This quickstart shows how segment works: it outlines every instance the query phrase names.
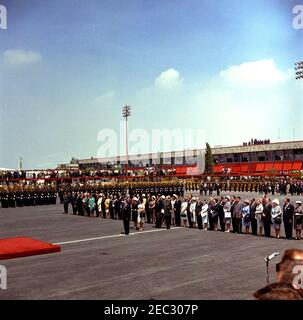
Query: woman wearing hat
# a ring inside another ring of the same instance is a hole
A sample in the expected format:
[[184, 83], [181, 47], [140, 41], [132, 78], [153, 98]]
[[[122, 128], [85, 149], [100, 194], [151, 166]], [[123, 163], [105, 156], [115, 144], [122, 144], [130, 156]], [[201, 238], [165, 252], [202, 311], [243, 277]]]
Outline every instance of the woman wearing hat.
[[192, 225], [193, 228], [197, 227], [196, 226], [196, 199], [194, 196], [191, 201], [190, 208], [190, 213]]
[[243, 224], [245, 228], [245, 234], [247, 234], [249, 233], [250, 223], [250, 201], [245, 199], [243, 208], [242, 210]]
[[145, 202], [144, 204], [143, 200], [139, 200], [138, 207], [138, 219], [137, 221], [139, 225], [140, 226], [139, 231], [143, 231], [144, 230], [145, 214]]
[[282, 220], [282, 210], [278, 199], [276, 199], [272, 201], [271, 219], [273, 228], [275, 229], [276, 237], [278, 240], [280, 237], [280, 232]]
[[203, 226], [204, 230], [207, 230], [208, 228], [208, 204], [206, 200], [203, 200], [203, 204], [201, 213]]
[[303, 210], [302, 203], [301, 201], [297, 201], [295, 206], [294, 213], [294, 226], [296, 233], [296, 240], [301, 240], [301, 233], [303, 221]]
[[156, 197], [153, 195], [149, 201], [149, 213], [152, 225], [153, 224], [155, 224], [156, 220], [155, 210], [156, 202]]
[[182, 199], [181, 208], [181, 212], [180, 214], [181, 220], [183, 227], [186, 227], [187, 225], [187, 216], [188, 202], [186, 198], [184, 198]]
[[264, 226], [262, 217], [263, 209], [262, 199], [259, 199], [256, 201], [257, 205], [255, 215], [256, 215], [258, 230], [258, 235], [261, 236], [262, 236], [263, 232], [263, 228]]
[[229, 233], [231, 228], [231, 204], [230, 200], [231, 200], [230, 196], [226, 196], [225, 199], [226, 200], [224, 204], [223, 211], [224, 209], [224, 220], [226, 228], [226, 230], [225, 232]]

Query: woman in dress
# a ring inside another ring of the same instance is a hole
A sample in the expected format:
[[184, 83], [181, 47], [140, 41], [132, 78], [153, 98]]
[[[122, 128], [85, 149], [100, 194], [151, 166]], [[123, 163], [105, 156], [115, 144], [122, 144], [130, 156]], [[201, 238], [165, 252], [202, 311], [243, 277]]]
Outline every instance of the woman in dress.
[[181, 215], [180, 213], [182, 225], [184, 227], [188, 226], [187, 225], [187, 214], [188, 202], [186, 198], [184, 198], [182, 199], [181, 208]]
[[257, 222], [257, 227], [259, 231], [258, 234], [260, 236], [262, 236], [264, 224], [263, 223], [262, 215], [263, 211], [262, 199], [258, 199], [257, 202], [256, 213], [255, 211]]
[[226, 196], [225, 199], [226, 200], [224, 204], [223, 211], [224, 209], [224, 220], [226, 228], [226, 230], [225, 232], [229, 233], [231, 228], [231, 201], [230, 203], [231, 198], [228, 196]]
[[301, 240], [301, 233], [303, 221], [303, 210], [302, 203], [301, 201], [297, 201], [295, 206], [294, 213], [294, 226], [296, 233], [296, 240]]
[[139, 231], [143, 231], [144, 230], [145, 214], [145, 203], [143, 201], [139, 201], [138, 208], [138, 221], [137, 219], [139, 226]]
[[208, 204], [206, 200], [203, 200], [203, 204], [201, 213], [203, 226], [204, 230], [207, 230], [208, 228]]
[[157, 223], [156, 222], [155, 208], [156, 204], [156, 197], [154, 196], [152, 196], [149, 202], [149, 213], [152, 225], [153, 224]]
[[282, 220], [282, 212], [278, 198], [272, 201], [271, 219], [272, 225], [275, 231], [276, 237], [278, 240], [280, 237], [280, 232]]
[[191, 219], [193, 227], [194, 228], [196, 228], [196, 199], [197, 198], [193, 197], [190, 204], [190, 211]]
[[243, 208], [242, 210], [243, 224], [245, 228], [245, 234], [247, 234], [249, 233], [250, 225], [250, 201], [245, 199]]
[[106, 219], [109, 220], [110, 216], [110, 206], [111, 200], [109, 196], [107, 198], [106, 196], [105, 205]]

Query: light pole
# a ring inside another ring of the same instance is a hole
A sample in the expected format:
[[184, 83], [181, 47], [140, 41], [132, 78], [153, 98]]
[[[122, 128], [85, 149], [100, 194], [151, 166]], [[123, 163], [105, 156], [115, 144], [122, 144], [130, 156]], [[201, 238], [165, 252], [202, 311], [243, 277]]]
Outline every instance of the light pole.
[[128, 135], [128, 118], [131, 114], [131, 106], [125, 106], [122, 108], [122, 112], [124, 119], [125, 117], [126, 123], [126, 135], [125, 133], [126, 139], [126, 175], [127, 177], [128, 167]]
[[296, 79], [297, 80], [303, 79], [303, 61], [300, 61], [295, 63]]

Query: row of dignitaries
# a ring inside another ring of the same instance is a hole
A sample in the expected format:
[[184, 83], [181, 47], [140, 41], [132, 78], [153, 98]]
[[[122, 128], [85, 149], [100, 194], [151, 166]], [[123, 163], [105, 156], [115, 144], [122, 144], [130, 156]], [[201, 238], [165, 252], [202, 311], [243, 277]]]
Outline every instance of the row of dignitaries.
[[87, 192], [73, 192], [70, 194], [64, 191], [63, 198], [63, 206], [65, 215], [69, 212], [69, 207], [71, 204], [72, 214], [77, 215], [100, 218], [107, 219], [126, 219], [132, 221], [135, 229], [139, 231], [144, 229], [144, 223], [155, 224], [155, 226], [161, 228], [164, 221], [168, 230], [172, 224], [176, 226], [181, 226], [180, 212], [181, 208], [181, 201], [177, 195], [169, 196], [165, 196], [160, 194], [156, 196], [146, 195], [145, 194], [133, 196], [132, 197], [123, 195], [107, 195], [101, 192], [100, 194]]
[[293, 206], [288, 198], [284, 198], [284, 203], [281, 205], [278, 199], [272, 200], [266, 195], [259, 199], [246, 200], [242, 201], [240, 196], [212, 197], [205, 199], [196, 198], [191, 195], [183, 197], [175, 194], [172, 196], [166, 196], [159, 194], [156, 196], [143, 194], [134, 196], [95, 194], [78, 192], [70, 195], [64, 193], [64, 212], [68, 214], [68, 204], [72, 204], [73, 214], [86, 215], [90, 217], [94, 217], [108, 219], [117, 219], [124, 220], [125, 233], [129, 235], [129, 226], [131, 221], [136, 231], [143, 231], [145, 223], [154, 224], [156, 228], [160, 228], [164, 225], [169, 230], [171, 226], [195, 228], [207, 230], [239, 233], [243, 232], [261, 236], [271, 237], [272, 233], [276, 238], [280, 238], [280, 232], [283, 225], [287, 239], [293, 239], [293, 232], [295, 229], [295, 239], [301, 239], [301, 233], [303, 222], [303, 207], [301, 201], [297, 201]]
[[232, 197], [228, 196], [215, 198], [211, 197], [209, 201], [197, 199], [190, 196], [187, 198], [183, 198], [181, 205], [181, 219], [184, 219], [184, 226], [203, 228], [210, 230], [228, 232], [241, 233], [244, 231], [247, 235], [251, 231], [253, 235], [272, 237], [272, 232], [276, 238], [280, 238], [281, 227], [284, 225], [285, 235], [288, 240], [293, 239], [293, 230], [295, 230], [295, 239], [300, 241], [303, 222], [303, 207], [301, 201], [296, 201], [295, 205], [292, 205], [289, 198], [285, 198], [282, 206], [277, 198], [272, 201], [266, 195], [261, 198], [242, 201], [240, 196], [236, 196]]

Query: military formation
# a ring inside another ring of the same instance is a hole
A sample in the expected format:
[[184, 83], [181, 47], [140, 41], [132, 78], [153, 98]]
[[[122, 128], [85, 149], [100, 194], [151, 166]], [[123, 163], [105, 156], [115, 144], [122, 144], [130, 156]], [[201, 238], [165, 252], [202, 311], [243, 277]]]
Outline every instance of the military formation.
[[31, 186], [30, 185], [24, 186], [17, 185], [9, 186], [0, 186], [0, 200], [2, 208], [17, 207], [29, 206], [44, 205], [56, 204], [57, 195], [57, 191], [55, 185]]
[[200, 195], [215, 195], [219, 196], [223, 192], [257, 192], [261, 194], [271, 194], [279, 193], [282, 195], [298, 195], [303, 194], [303, 179], [280, 180], [276, 178], [270, 180], [260, 179], [246, 180], [248, 179], [236, 179], [224, 180], [217, 178], [202, 180], [200, 178], [182, 179], [168, 179], [170, 178], [159, 181], [124, 181], [120, 182], [114, 181], [108, 182], [92, 181], [88, 181], [84, 183], [76, 182], [60, 184], [56, 181], [51, 184], [32, 184], [22, 185], [20, 184], [0, 185], [0, 200], [2, 208], [55, 204], [58, 195], [62, 203], [64, 192], [84, 192], [109, 194], [113, 195], [138, 194], [148, 194], [155, 195], [159, 194], [167, 196], [175, 194], [183, 196], [185, 192], [189, 192], [200, 191]]

